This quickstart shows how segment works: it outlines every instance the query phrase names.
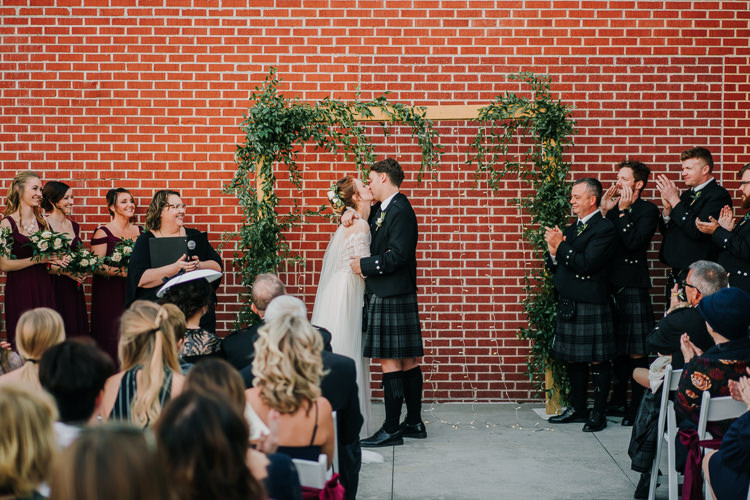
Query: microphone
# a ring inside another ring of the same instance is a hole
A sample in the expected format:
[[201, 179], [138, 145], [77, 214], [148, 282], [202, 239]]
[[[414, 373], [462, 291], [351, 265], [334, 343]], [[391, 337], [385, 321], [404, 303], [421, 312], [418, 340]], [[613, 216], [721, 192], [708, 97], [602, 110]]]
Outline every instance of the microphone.
[[188, 249], [187, 257], [189, 260], [192, 256], [192, 252], [196, 249], [196, 242], [193, 240], [188, 240], [187, 243], [187, 251]]

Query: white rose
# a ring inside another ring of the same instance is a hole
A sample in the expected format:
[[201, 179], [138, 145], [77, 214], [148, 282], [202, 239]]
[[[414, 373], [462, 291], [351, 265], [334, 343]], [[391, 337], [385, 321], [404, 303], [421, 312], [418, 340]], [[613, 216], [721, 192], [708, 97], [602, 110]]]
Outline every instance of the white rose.
[[41, 235], [42, 238], [47, 239], [51, 238], [52, 234], [50, 231], [43, 231]]
[[48, 242], [45, 240], [41, 240], [43, 241], [39, 242], [38, 247], [41, 251], [46, 251], [48, 248]]
[[114, 262], [120, 262], [122, 258], [122, 255], [118, 252], [114, 252], [111, 257], [111, 260]]
[[82, 259], [81, 262], [81, 266], [84, 267], [88, 267], [90, 264], [88, 259]]
[[132, 247], [128, 246], [127, 246], [122, 249], [122, 253], [127, 256], [128, 255], [130, 255], [132, 251]]
[[56, 238], [53, 243], [53, 248], [56, 249], [56, 250], [61, 248], [62, 246], [62, 241], [60, 238]]
[[39, 237], [35, 235], [31, 235], [33, 236], [30, 236], [30, 240], [35, 243], [37, 243], [39, 241]]

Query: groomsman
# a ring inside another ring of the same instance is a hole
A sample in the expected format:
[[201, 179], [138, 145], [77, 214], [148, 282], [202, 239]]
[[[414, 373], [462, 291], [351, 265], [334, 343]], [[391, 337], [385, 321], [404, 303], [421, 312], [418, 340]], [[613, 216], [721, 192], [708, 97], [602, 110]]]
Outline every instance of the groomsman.
[[[424, 356], [416, 290], [416, 251], [418, 228], [416, 216], [406, 196], [398, 191], [405, 174], [396, 160], [390, 158], [373, 164], [369, 176], [369, 187], [376, 203], [372, 208], [370, 217], [371, 245], [371, 257], [351, 260], [351, 270], [366, 277], [367, 301], [367, 329], [364, 345], [364, 357], [379, 359], [382, 367], [385, 408], [385, 423], [373, 436], [361, 441], [362, 446], [375, 447], [404, 444], [402, 437], [426, 438], [426, 429], [421, 417], [421, 404], [423, 379], [418, 357]], [[404, 422], [399, 423], [402, 404], [405, 399], [407, 414]]]
[[[602, 198], [602, 185], [597, 179], [587, 177], [575, 181], [571, 193], [571, 204], [578, 221], [562, 231], [558, 228], [546, 228], [545, 240], [548, 246], [547, 267], [555, 273], [554, 283], [559, 299], [554, 341], [551, 353], [553, 358], [566, 362], [570, 388], [571, 407], [561, 414], [550, 418], [549, 423], [585, 422], [583, 432], [595, 432], [606, 428], [605, 411], [610, 380], [610, 360], [614, 357], [615, 351], [612, 316], [608, 295], [607, 265], [611, 257], [616, 236], [613, 224], [602, 216], [599, 206]], [[588, 363], [592, 363], [592, 379], [595, 395], [593, 412], [587, 414]]]
[[681, 283], [686, 277], [689, 265], [698, 260], [715, 261], [718, 254], [718, 248], [711, 242], [711, 236], [701, 232], [696, 225], [696, 219], [707, 223], [710, 217], [718, 218], [722, 208], [727, 205], [731, 205], [731, 198], [728, 192], [718, 184], [712, 174], [714, 164], [710, 151], [701, 147], [695, 147], [682, 152], [680, 158], [682, 165], [682, 177], [688, 189], [680, 195], [676, 185], [663, 174], [656, 179], [656, 185], [661, 194], [662, 210], [662, 220], [659, 224], [664, 237], [660, 251], [660, 260], [671, 267], [670, 279], [667, 289], [668, 295], [675, 283]]
[[[750, 211], [736, 224], [734, 220], [731, 206], [727, 205], [722, 209], [718, 221], [711, 216], [709, 222], [703, 222], [696, 220], [696, 225], [701, 232], [712, 236], [712, 241], [722, 249], [717, 262], [729, 272], [729, 284], [750, 293], [750, 222]], [[741, 168], [738, 175], [740, 179], [740, 186], [739, 190], [741, 197], [740, 209], [750, 209], [750, 162]]]
[[[622, 425], [632, 425], [644, 388], [633, 380], [632, 373], [635, 368], [648, 366], [646, 338], [654, 325], [654, 317], [649, 290], [651, 286], [647, 261], [647, 252], [659, 221], [659, 211], [656, 205], [641, 198], [651, 170], [642, 162], [626, 160], [620, 163], [617, 181], [603, 196], [601, 206], [602, 213], [613, 223], [617, 235], [610, 273], [610, 292], [614, 302], [615, 338], [617, 356], [614, 361], [614, 377], [612, 405], [616, 411], [609, 413], [623, 415]], [[627, 389], [629, 381], [632, 389], [632, 403], [627, 405]]]

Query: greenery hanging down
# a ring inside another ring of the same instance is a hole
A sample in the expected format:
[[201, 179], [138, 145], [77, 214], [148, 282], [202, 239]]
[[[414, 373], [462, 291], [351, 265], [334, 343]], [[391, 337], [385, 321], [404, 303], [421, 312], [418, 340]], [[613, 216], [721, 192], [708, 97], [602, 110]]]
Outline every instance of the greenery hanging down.
[[[472, 143], [474, 154], [466, 161], [469, 165], [476, 164], [476, 179], [487, 178], [490, 187], [497, 191], [503, 178], [512, 176], [517, 178], [534, 194], [512, 200], [529, 216], [523, 228], [523, 236], [531, 243], [534, 261], [539, 264], [526, 271], [524, 278], [524, 310], [529, 325], [518, 332], [520, 338], [532, 341], [528, 372], [540, 391], [544, 389], [544, 375], [546, 368], [551, 370], [555, 384], [565, 400], [568, 392], [564, 366], [550, 358], [555, 326], [557, 301], [553, 283], [553, 275], [546, 270], [543, 261], [547, 246], [544, 238], [545, 226], [565, 226], [570, 212], [569, 198], [570, 184], [568, 176], [570, 165], [564, 158], [565, 151], [573, 144], [572, 137], [576, 132], [575, 123], [571, 116], [571, 108], [552, 96], [549, 76], [537, 76], [531, 72], [509, 75], [508, 79], [526, 82], [531, 88], [531, 98], [509, 93], [499, 96], [479, 113], [480, 129]], [[547, 396], [552, 397], [550, 387]]]
[[325, 151], [343, 154], [345, 160], [352, 161], [363, 175], [367, 175], [369, 167], [375, 160], [375, 148], [367, 134], [367, 126], [362, 119], [375, 117], [373, 110], [379, 110], [383, 119], [378, 122], [384, 135], [391, 133], [387, 123], [398, 123], [411, 128], [411, 137], [416, 139], [422, 150], [422, 159], [418, 176], [420, 182], [425, 171], [433, 174], [439, 166], [441, 150], [438, 133], [433, 127], [433, 122], [425, 117], [425, 108], [387, 102], [387, 94], [369, 102], [360, 101], [358, 92], [354, 101], [343, 101], [327, 98], [315, 103], [306, 103], [297, 98], [288, 98], [279, 91], [280, 80], [275, 68], [271, 67], [262, 86], [256, 87], [250, 98], [252, 102], [239, 127], [245, 135], [245, 143], [236, 146], [235, 161], [237, 169], [233, 179], [225, 186], [224, 191], [237, 197], [242, 213], [242, 222], [237, 232], [224, 234], [224, 241], [234, 243], [234, 267], [240, 278], [242, 287], [241, 304], [237, 325], [259, 321], [250, 308], [249, 291], [256, 274], [281, 271], [289, 263], [302, 260], [292, 250], [283, 235], [310, 216], [323, 215], [325, 204], [317, 211], [301, 211], [295, 198], [292, 209], [286, 213], [278, 214], [279, 199], [273, 190], [277, 180], [273, 165], [284, 164], [293, 187], [301, 191], [301, 173], [297, 162], [298, 154], [308, 144]]

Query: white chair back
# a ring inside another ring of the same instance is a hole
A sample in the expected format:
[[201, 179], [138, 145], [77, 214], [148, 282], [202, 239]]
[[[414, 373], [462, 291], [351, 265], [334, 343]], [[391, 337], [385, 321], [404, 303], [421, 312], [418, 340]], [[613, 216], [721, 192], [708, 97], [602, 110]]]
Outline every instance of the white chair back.
[[313, 461], [295, 458], [291, 459], [296, 466], [301, 486], [320, 489], [324, 489], [327, 479], [327, 456], [324, 454], [320, 454], [317, 461]]
[[[648, 500], [654, 500], [657, 485], [667, 480], [669, 487], [669, 500], [678, 500], [678, 485], [683, 477], [675, 471], [676, 458], [675, 449], [675, 442], [677, 434], [676, 418], [674, 410], [674, 403], [669, 398], [670, 394], [677, 390], [678, 384], [682, 374], [682, 370], [673, 370], [670, 363], [665, 368], [657, 427], [657, 447], [651, 473], [651, 479]], [[667, 448], [667, 461], [668, 475], [664, 477], [659, 477], [659, 470], [664, 444]]]
[[[714, 422], [737, 418], [747, 411], [747, 407], [743, 402], [735, 400], [730, 396], [718, 397], [712, 398], [709, 391], [704, 391], [702, 396], [698, 428], [698, 438], [702, 440], [706, 439], [706, 430], [708, 422]], [[704, 492], [705, 498], [712, 498], [709, 482], [704, 479]], [[747, 496], [750, 498], [750, 491]]]
[[340, 473], [339, 466], [338, 441], [337, 413], [336, 411], [332, 411], [333, 426], [334, 432], [334, 446], [333, 459], [332, 464], [333, 472]]

